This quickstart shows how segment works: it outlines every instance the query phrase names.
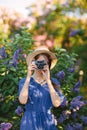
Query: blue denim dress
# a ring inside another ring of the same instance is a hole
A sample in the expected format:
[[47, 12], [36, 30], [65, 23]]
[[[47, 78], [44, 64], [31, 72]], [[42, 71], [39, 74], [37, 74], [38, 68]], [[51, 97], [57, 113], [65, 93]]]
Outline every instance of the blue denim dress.
[[[25, 111], [22, 117], [20, 126], [20, 130], [57, 130], [56, 126], [55, 121], [54, 115], [51, 113], [51, 109], [53, 106], [51, 99], [50, 93], [49, 91], [48, 84], [46, 83], [43, 85], [39, 84], [39, 82], [38, 84], [32, 76], [30, 79], [28, 94], [28, 100], [26, 104], [25, 105]], [[18, 95], [19, 95], [22, 88], [26, 79], [27, 78], [22, 78], [19, 83], [19, 88]], [[62, 94], [57, 90], [56, 90], [61, 99], [61, 104], [63, 100], [64, 99], [64, 95]], [[56, 78], [51, 78], [51, 80], [57, 84], [58, 86], [59, 84], [59, 83]]]

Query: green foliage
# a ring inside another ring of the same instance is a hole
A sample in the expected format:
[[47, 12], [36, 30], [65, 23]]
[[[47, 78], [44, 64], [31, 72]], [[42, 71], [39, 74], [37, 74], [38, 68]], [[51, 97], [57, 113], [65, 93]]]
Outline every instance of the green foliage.
[[[66, 105], [62, 107], [61, 105], [60, 107], [56, 109], [57, 108], [53, 108], [53, 112], [56, 117], [57, 121], [58, 121], [58, 125], [57, 125], [59, 130], [64, 130], [66, 127], [68, 123], [73, 123], [71, 124], [80, 123], [83, 125], [84, 130], [85, 129], [87, 128], [86, 125], [82, 124], [81, 119], [79, 118], [83, 115], [87, 116], [85, 112], [87, 110], [86, 105], [87, 107], [86, 103], [82, 108], [78, 107], [78, 101], [76, 102], [77, 104], [77, 108], [75, 109], [71, 109], [71, 103], [76, 96], [77, 99], [77, 97], [82, 95], [80, 90], [79, 93], [77, 90], [72, 91], [72, 88], [76, 86], [77, 86], [77, 89], [79, 85], [76, 85], [76, 83], [79, 79], [77, 78], [77, 74], [78, 72], [75, 68], [77, 64], [78, 55], [75, 53], [70, 53], [65, 50], [67, 49], [61, 49], [63, 48], [56, 47], [53, 51], [56, 55], [58, 59], [58, 61], [56, 65], [52, 71], [51, 69], [51, 75], [55, 77], [60, 81], [61, 87], [62, 90], [67, 99], [66, 104]], [[63, 73], [65, 74], [61, 74], [65, 77], [63, 79], [60, 75], [58, 78], [57, 74], [61, 71], [65, 72]], [[76, 113], [78, 115], [75, 119], [71, 117]], [[62, 112], [68, 113], [67, 114], [63, 115], [62, 116]], [[65, 117], [66, 119], [60, 123], [60, 120], [63, 120]], [[73, 69], [74, 67], [74, 72], [68, 70]], [[85, 99], [82, 100], [85, 101]], [[80, 105], [80, 102], [79, 103]]]
[[[61, 84], [65, 85], [64, 86], [63, 89], [65, 89], [65, 93], [67, 93], [68, 90], [73, 87], [73, 86], [77, 80], [77, 79], [74, 78], [75, 74], [76, 73], [70, 73], [69, 70], [71, 68], [75, 69], [76, 62], [77, 60], [76, 61], [77, 57], [77, 54], [73, 53], [70, 53], [70, 54], [65, 50], [67, 49], [62, 49], [61, 47], [61, 49], [58, 47], [57, 47], [53, 50], [56, 55], [58, 59], [58, 62], [52, 71], [53, 71], [52, 74], [53, 76], [54, 74], [56, 78], [56, 75], [55, 74], [60, 71], [63, 70], [65, 72], [65, 76], [64, 80], [57, 79], [60, 80]], [[69, 89], [66, 89], [66, 85], [67, 87]]]
[[20, 29], [20, 33], [13, 35], [15, 36], [10, 39], [12, 40], [4, 41], [3, 43], [3, 47], [4, 47], [6, 51], [6, 55], [3, 50], [0, 54], [0, 87], [0, 118], [0, 122], [6, 122], [10, 121], [13, 125], [13, 130], [18, 129], [18, 126], [20, 118], [15, 114], [15, 110], [17, 107], [19, 103], [16, 102], [18, 97], [17, 95], [18, 91], [18, 85], [20, 78], [26, 75], [27, 68], [26, 63], [26, 56], [33, 48], [33, 41], [28, 29], [26, 28], [21, 27]]

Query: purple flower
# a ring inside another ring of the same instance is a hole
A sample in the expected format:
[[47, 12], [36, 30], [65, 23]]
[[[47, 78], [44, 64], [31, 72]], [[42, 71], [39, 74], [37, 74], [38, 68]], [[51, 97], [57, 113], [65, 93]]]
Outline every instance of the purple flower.
[[78, 97], [74, 97], [73, 100], [74, 101], [78, 101], [83, 99], [83, 96], [76, 96]]
[[63, 79], [64, 79], [65, 76], [65, 72], [62, 70], [63, 71], [59, 71], [56, 75], [58, 78]]
[[61, 107], [65, 107], [67, 103], [67, 98], [65, 96], [62, 103], [61, 102]]
[[69, 35], [70, 37], [74, 37], [76, 35], [81, 31], [79, 30], [71, 30]]
[[22, 54], [23, 58], [26, 58], [28, 56], [25, 54], [26, 53]]
[[85, 105], [85, 102], [80, 100], [84, 97], [80, 96], [78, 96], [74, 98], [73, 99], [70, 103], [70, 109], [76, 109], [76, 110], [81, 108], [81, 107]]
[[9, 61], [9, 65], [7, 66], [11, 67], [14, 66], [12, 67], [17, 67], [18, 62], [18, 58], [19, 54], [21, 51], [21, 49], [19, 49], [15, 51], [13, 57], [13, 59]]
[[12, 67], [17, 67], [18, 61], [15, 59], [13, 59], [9, 61], [9, 65], [7, 66]]
[[81, 83], [82, 82], [78, 81], [71, 90], [72, 91], [77, 92], [78, 93], [80, 89]]
[[6, 123], [6, 127], [9, 129], [11, 129], [12, 125], [11, 123]]
[[78, 113], [77, 112], [73, 112], [71, 115], [72, 118], [75, 119], [78, 117]]
[[14, 59], [18, 60], [19, 53], [21, 52], [21, 49], [19, 49], [15, 51], [13, 56], [13, 60]]
[[0, 124], [2, 129], [3, 130], [5, 127], [5, 123], [4, 122]]
[[87, 124], [87, 116], [82, 115], [80, 118], [83, 122], [86, 126]]
[[3, 46], [0, 50], [0, 59], [6, 58], [7, 56], [6, 52]]
[[60, 124], [63, 123], [66, 119], [66, 114], [64, 110], [58, 119], [58, 123]]
[[78, 123], [74, 124], [73, 125], [74, 130], [83, 130], [83, 128], [82, 124]]
[[1, 122], [1, 130], [8, 130], [12, 128], [12, 124], [8, 122], [8, 123], [3, 122], [2, 124]]
[[74, 130], [74, 128], [68, 123], [66, 126], [65, 130]]
[[67, 70], [71, 73], [73, 73], [75, 70], [75, 68], [70, 68]]
[[15, 111], [16, 114], [20, 116], [23, 111], [23, 108], [20, 106], [19, 105]]
[[82, 124], [78, 123], [70, 124], [68, 123], [65, 129], [66, 130], [83, 130], [83, 128]]

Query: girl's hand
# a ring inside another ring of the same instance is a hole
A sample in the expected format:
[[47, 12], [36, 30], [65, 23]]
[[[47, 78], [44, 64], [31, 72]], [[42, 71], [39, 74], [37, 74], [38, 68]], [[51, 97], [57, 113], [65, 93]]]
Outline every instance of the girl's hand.
[[50, 79], [50, 73], [49, 66], [47, 65], [45, 65], [43, 70], [41, 70], [41, 71], [45, 77], [46, 81], [49, 81]]
[[32, 75], [32, 73], [36, 68], [36, 67], [33, 61], [28, 65], [28, 70], [27, 75], [30, 76]]

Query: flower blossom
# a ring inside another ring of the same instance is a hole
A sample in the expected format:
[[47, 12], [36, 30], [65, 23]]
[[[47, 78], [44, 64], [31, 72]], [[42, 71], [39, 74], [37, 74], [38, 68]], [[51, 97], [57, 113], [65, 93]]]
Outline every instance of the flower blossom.
[[64, 110], [58, 119], [58, 123], [60, 124], [62, 123], [66, 120], [67, 116], [66, 118], [66, 112]]
[[69, 124], [69, 122], [66, 126], [65, 130], [83, 130], [83, 128], [82, 124], [78, 123], [76, 123], [72, 124], [74, 123]]
[[56, 75], [58, 78], [62, 80], [62, 78], [63, 80], [65, 76], [65, 72], [62, 70], [63, 71], [59, 71]]
[[21, 51], [21, 49], [19, 49], [15, 51], [13, 56], [12, 60], [9, 61], [9, 67], [14, 66], [12, 67], [17, 67], [18, 62], [18, 58], [19, 54]]
[[71, 30], [69, 35], [70, 37], [74, 37], [76, 35], [81, 31], [79, 30]]
[[3, 122], [3, 123], [0, 124], [1, 126], [1, 130], [8, 130], [12, 128], [12, 124], [8, 122], [8, 123]]
[[81, 100], [84, 98], [82, 96], [78, 96], [74, 98], [73, 98], [71, 102], [70, 103], [70, 109], [77, 110], [78, 110], [83, 106], [85, 105], [85, 102]]
[[20, 106], [19, 105], [15, 111], [16, 114], [20, 116], [23, 111], [23, 108]]
[[3, 47], [1, 48], [0, 49], [0, 59], [6, 58], [7, 56], [6, 52], [4, 47]]
[[87, 124], [87, 116], [82, 115], [80, 118], [83, 122], [86, 126]]
[[78, 81], [71, 90], [71, 91], [76, 92], [78, 93], [80, 89], [81, 83], [82, 82]]

